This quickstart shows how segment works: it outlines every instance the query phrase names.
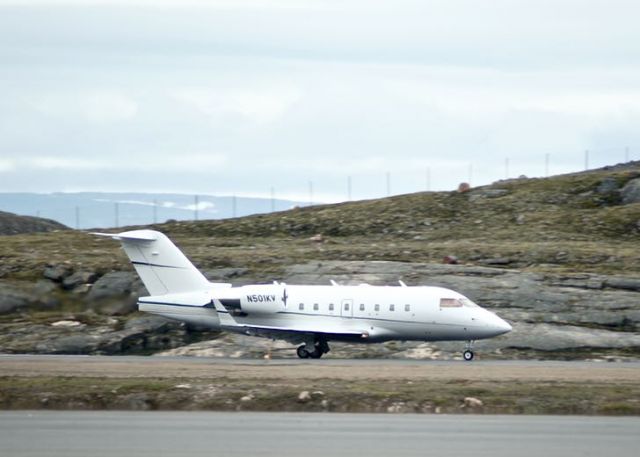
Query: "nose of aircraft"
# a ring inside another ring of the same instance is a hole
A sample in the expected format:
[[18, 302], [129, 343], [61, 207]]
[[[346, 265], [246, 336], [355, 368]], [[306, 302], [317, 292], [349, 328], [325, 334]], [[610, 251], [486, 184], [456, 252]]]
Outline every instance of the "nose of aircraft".
[[504, 320], [498, 316], [490, 312], [487, 312], [484, 321], [487, 326], [490, 329], [492, 336], [496, 336], [504, 334], [509, 332], [512, 330], [512, 326]]
[[510, 332], [512, 330], [512, 326], [508, 323], [499, 317], [496, 316], [497, 318], [496, 326], [500, 333], [498, 334], [502, 334]]
[[493, 317], [490, 322], [490, 326], [495, 330], [496, 336], [510, 332], [512, 330], [512, 326], [497, 315], [493, 315]]

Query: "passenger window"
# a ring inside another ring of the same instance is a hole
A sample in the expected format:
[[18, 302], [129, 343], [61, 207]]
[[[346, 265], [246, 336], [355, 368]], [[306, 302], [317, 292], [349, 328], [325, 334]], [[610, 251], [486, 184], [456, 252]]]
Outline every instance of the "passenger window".
[[377, 313], [380, 309], [380, 305], [379, 304], [375, 304], [374, 309]]
[[305, 304], [301, 303], [299, 305], [299, 310], [304, 310], [304, 305]]
[[334, 305], [335, 304], [331, 303], [329, 305], [329, 311], [333, 311], [334, 309]]
[[409, 304], [405, 304], [405, 311], [408, 312], [410, 311], [410, 306]]
[[390, 304], [389, 306], [389, 310], [392, 311], [394, 311], [395, 307], [395, 305], [394, 304]]
[[316, 312], [319, 308], [319, 307], [318, 303], [314, 303], [313, 308]]
[[360, 304], [360, 311], [364, 311], [365, 310], [365, 306], [364, 304]]
[[345, 311], [349, 311], [349, 303], [347, 302], [348, 303], [344, 303], [344, 309]]

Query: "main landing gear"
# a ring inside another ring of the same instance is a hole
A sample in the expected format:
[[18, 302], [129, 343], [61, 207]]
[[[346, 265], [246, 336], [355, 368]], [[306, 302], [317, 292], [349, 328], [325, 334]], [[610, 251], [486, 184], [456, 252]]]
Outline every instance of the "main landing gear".
[[318, 359], [322, 357], [322, 355], [330, 351], [330, 349], [326, 341], [316, 341], [313, 345], [313, 350], [309, 350], [308, 347], [310, 345], [306, 344], [302, 345], [297, 348], [296, 352], [299, 358], [304, 359], [309, 358]]
[[474, 341], [470, 340], [472, 341], [468, 341], [465, 349], [463, 353], [463, 358], [465, 361], [469, 361], [473, 360], [474, 356], [474, 353], [472, 349], [473, 347]]

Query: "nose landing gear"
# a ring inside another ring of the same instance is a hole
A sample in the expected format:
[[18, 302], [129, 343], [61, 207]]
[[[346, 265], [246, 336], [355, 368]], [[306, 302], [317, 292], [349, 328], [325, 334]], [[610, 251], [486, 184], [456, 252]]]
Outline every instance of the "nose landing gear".
[[473, 347], [474, 342], [475, 341], [472, 340], [468, 341], [464, 351], [463, 352], [463, 358], [465, 361], [469, 361], [473, 360], [474, 356], [474, 353], [472, 349]]

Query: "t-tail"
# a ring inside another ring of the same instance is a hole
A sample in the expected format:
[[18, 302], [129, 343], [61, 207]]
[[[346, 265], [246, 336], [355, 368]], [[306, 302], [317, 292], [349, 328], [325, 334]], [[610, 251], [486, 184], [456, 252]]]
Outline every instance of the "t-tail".
[[138, 310], [212, 329], [220, 329], [220, 319], [213, 305], [212, 288], [230, 287], [230, 285], [210, 283], [176, 246], [162, 233], [150, 230], [135, 230], [116, 234], [94, 233], [97, 235], [109, 237], [120, 241], [124, 249], [148, 291], [150, 296], [138, 298]]
[[177, 247], [162, 233], [150, 230], [136, 230], [116, 234], [94, 233], [96, 235], [110, 237], [121, 242], [124, 249], [148, 291], [150, 295], [155, 296], [207, 290], [211, 288], [211, 284]]

